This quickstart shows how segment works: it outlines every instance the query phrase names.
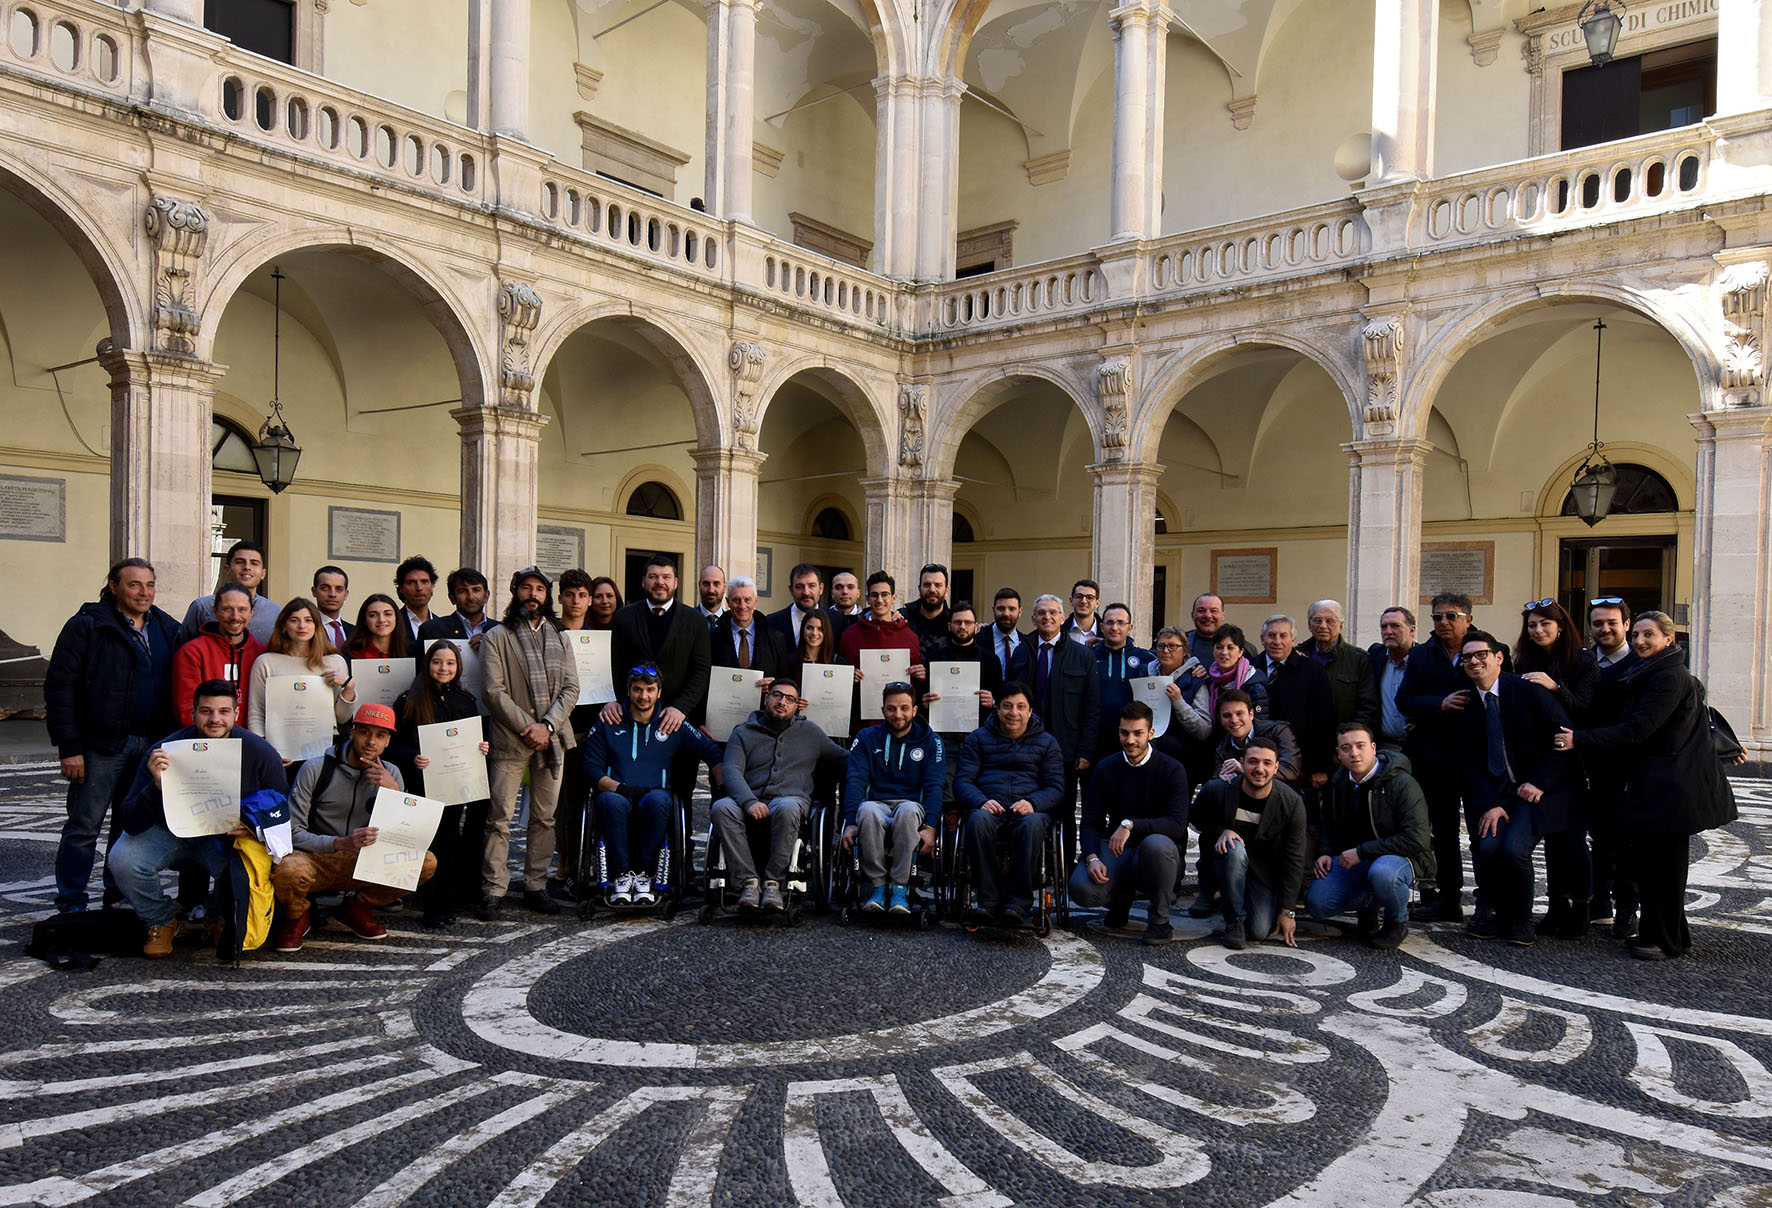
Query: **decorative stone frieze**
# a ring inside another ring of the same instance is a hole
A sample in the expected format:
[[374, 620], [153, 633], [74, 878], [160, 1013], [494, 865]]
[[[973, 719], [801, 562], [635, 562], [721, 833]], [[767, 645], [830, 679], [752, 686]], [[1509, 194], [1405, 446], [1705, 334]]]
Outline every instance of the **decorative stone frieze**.
[[1104, 418], [1101, 441], [1103, 461], [1119, 461], [1125, 457], [1129, 414], [1129, 400], [1133, 377], [1132, 360], [1128, 357], [1121, 356], [1105, 359], [1097, 368], [1097, 390], [1102, 405]]
[[757, 405], [757, 390], [766, 362], [766, 351], [760, 344], [746, 341], [735, 341], [729, 352], [728, 364], [733, 377], [733, 406], [735, 437], [740, 448], [755, 450], [759, 425]]
[[1722, 279], [1721, 301], [1723, 316], [1722, 383], [1724, 408], [1758, 406], [1764, 401], [1765, 370], [1763, 336], [1766, 320], [1767, 284], [1770, 265], [1763, 261], [1751, 261], [1728, 265]]
[[1405, 338], [1402, 317], [1392, 315], [1370, 319], [1362, 330], [1362, 341], [1368, 388], [1363, 417], [1368, 436], [1389, 435], [1394, 431], [1399, 411], [1399, 383]]
[[900, 385], [899, 398], [901, 424], [898, 460], [901, 467], [913, 471], [920, 470], [924, 461], [925, 430], [927, 417], [927, 386], [916, 383], [905, 383]]
[[153, 245], [155, 347], [160, 351], [182, 355], [193, 355], [200, 322], [195, 307], [195, 274], [207, 243], [210, 215], [197, 203], [164, 196], [155, 196], [145, 211], [145, 229]]
[[500, 405], [528, 411], [534, 409], [533, 391], [535, 382], [528, 337], [538, 322], [542, 302], [539, 294], [532, 286], [521, 282], [504, 282], [500, 290], [497, 306], [501, 324], [500, 377]]

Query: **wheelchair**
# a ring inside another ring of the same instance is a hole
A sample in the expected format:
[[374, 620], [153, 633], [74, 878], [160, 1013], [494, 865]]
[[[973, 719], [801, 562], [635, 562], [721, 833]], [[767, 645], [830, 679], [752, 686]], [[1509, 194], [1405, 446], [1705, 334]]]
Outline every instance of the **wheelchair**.
[[929, 857], [917, 852], [913, 859], [909, 890], [911, 909], [909, 915], [894, 915], [888, 912], [873, 913], [861, 911], [859, 842], [847, 852], [842, 849], [843, 809], [836, 806], [818, 806], [814, 813], [814, 834], [822, 852], [821, 866], [823, 874], [822, 898], [827, 909], [836, 909], [840, 925], [847, 926], [861, 919], [887, 925], [903, 922], [924, 931], [946, 913], [941, 819], [935, 820], [936, 842], [934, 852]]
[[[827, 907], [822, 895], [825, 875], [814, 822], [821, 807], [815, 802], [801, 822], [790, 858], [787, 874], [782, 883], [785, 907], [779, 918], [784, 925], [797, 926], [807, 905], [819, 913]], [[742, 886], [733, 883], [728, 870], [718, 831], [710, 819], [706, 839], [706, 847], [703, 903], [697, 919], [703, 925], [711, 924], [716, 918], [737, 915], [736, 901]], [[746, 827], [754, 867], [760, 870], [766, 865], [770, 850], [769, 828], [766, 820], [752, 820]], [[761, 921], [770, 919], [770, 915], [758, 912], [755, 917]]]
[[[1069, 872], [1061, 824], [1056, 819], [1049, 827], [1037, 852], [1038, 864], [1032, 871], [1034, 906], [1030, 921], [1034, 935], [1043, 938], [1049, 935], [1054, 926], [1069, 927], [1070, 909], [1067, 889]], [[966, 913], [972, 903], [973, 891], [969, 865], [970, 856], [966, 849], [963, 832], [966, 814], [953, 811], [958, 816], [948, 837], [952, 848], [952, 889], [949, 904], [950, 914], [969, 934], [987, 929], [1014, 933], [1020, 930], [966, 918]], [[948, 834], [945, 818], [941, 833]], [[1006, 869], [1010, 853], [1003, 854]]]
[[657, 900], [653, 903], [610, 903], [607, 898], [618, 872], [610, 868], [606, 845], [596, 826], [595, 791], [582, 813], [578, 863], [573, 875], [581, 897], [579, 919], [588, 921], [601, 909], [616, 914], [650, 913], [666, 920], [674, 918], [688, 893], [693, 873], [690, 844], [691, 822], [690, 803], [674, 795], [665, 835], [652, 871], [652, 887]]

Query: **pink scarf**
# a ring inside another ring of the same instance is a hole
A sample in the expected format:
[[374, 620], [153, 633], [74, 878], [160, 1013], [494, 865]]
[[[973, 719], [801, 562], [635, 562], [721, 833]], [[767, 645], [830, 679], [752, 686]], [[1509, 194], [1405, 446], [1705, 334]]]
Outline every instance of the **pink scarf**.
[[1208, 666], [1207, 672], [1208, 690], [1208, 716], [1215, 719], [1217, 715], [1217, 700], [1220, 689], [1224, 687], [1240, 688], [1254, 671], [1246, 656], [1242, 656], [1229, 670], [1222, 669], [1214, 662]]

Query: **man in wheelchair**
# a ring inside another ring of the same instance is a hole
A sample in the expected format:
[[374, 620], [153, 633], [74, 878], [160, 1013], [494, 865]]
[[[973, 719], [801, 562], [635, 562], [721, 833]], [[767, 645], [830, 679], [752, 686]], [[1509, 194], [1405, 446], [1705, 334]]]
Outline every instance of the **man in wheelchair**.
[[845, 852], [860, 844], [860, 878], [867, 891], [860, 910], [870, 913], [910, 914], [909, 887], [915, 853], [933, 851], [934, 828], [923, 826], [925, 819], [940, 820], [945, 776], [944, 742], [917, 715], [916, 696], [911, 683], [893, 682], [884, 686], [882, 702], [883, 722], [860, 731], [849, 752], [845, 794], [846, 812], [842, 843]]
[[619, 723], [596, 722], [585, 741], [583, 757], [587, 780], [594, 786], [593, 810], [602, 851], [598, 876], [609, 884], [607, 901], [611, 906], [648, 905], [656, 901], [655, 882], [665, 875], [661, 865], [662, 845], [677, 801], [670, 787], [673, 759], [685, 749], [709, 764], [711, 786], [717, 795], [720, 791], [719, 747], [692, 726], [682, 725], [669, 734], [660, 734], [657, 726], [661, 688], [658, 668], [645, 662], [633, 667], [628, 674], [625, 706]]
[[[731, 880], [742, 887], [736, 906], [742, 912], [780, 913], [787, 907], [782, 891], [802, 825], [810, 810], [814, 773], [821, 758], [846, 759], [849, 753], [829, 739], [817, 724], [800, 716], [798, 686], [791, 678], [777, 677], [766, 692], [764, 705], [734, 730], [726, 745], [723, 773], [725, 795], [714, 802], [710, 815]], [[771, 844], [760, 884], [747, 834], [748, 823], [767, 821]]]
[[[956, 802], [970, 812], [965, 820], [963, 840], [978, 896], [969, 922], [1021, 928], [1028, 926], [1034, 905], [1034, 874], [1048, 830], [1068, 806], [1064, 799], [1064, 760], [1058, 744], [1033, 714], [1029, 687], [1019, 682], [1007, 684], [999, 696], [995, 714], [963, 741], [955, 784]], [[1005, 876], [999, 850], [1007, 845], [1010, 859]]]

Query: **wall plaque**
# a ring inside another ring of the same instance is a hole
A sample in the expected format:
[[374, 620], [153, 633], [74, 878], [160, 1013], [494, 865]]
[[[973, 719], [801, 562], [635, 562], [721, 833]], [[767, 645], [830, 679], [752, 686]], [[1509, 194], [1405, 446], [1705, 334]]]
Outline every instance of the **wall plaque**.
[[1421, 548], [1420, 577], [1420, 604], [1428, 604], [1435, 594], [1447, 592], [1469, 595], [1474, 606], [1493, 604], [1494, 541], [1474, 542], [1424, 542]]
[[1211, 554], [1211, 594], [1217, 595], [1226, 605], [1248, 603], [1272, 603], [1276, 602], [1277, 547], [1213, 550]]
[[351, 561], [397, 563], [401, 560], [401, 512], [331, 506], [329, 510], [329, 559], [336, 561]]
[[547, 525], [538, 525], [536, 540], [536, 566], [556, 579], [566, 569], [583, 569], [585, 550], [585, 531], [578, 528]]
[[54, 542], [66, 542], [66, 479], [8, 475], [0, 475], [0, 539]]

